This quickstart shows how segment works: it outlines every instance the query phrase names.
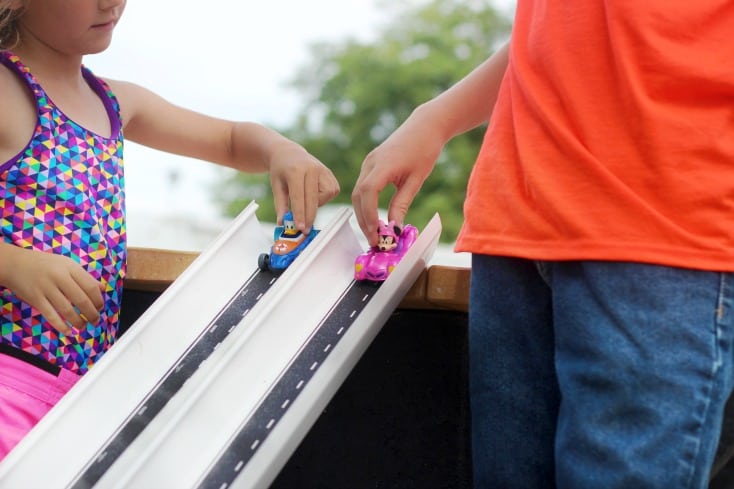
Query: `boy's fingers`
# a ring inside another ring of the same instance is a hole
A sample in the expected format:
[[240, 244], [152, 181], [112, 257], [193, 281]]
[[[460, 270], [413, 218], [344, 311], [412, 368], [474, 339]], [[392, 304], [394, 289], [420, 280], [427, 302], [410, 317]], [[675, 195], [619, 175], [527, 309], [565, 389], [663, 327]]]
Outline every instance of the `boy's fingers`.
[[377, 205], [378, 202], [377, 193], [369, 191], [355, 193], [353, 197], [353, 205], [358, 223], [370, 246], [377, 245], [377, 222], [378, 218]]

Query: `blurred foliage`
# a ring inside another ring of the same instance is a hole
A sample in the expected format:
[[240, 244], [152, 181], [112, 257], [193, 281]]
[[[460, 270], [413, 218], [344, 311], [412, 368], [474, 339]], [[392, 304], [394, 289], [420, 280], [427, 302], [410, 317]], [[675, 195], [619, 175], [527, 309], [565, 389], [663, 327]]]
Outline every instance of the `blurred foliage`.
[[[449, 88], [493, 53], [509, 36], [512, 21], [490, 1], [435, 0], [427, 2], [391, 2], [383, 7], [390, 20], [369, 43], [348, 39], [339, 43], [320, 43], [311, 46], [311, 61], [298, 72], [291, 84], [307, 100], [292, 127], [276, 129], [299, 143], [333, 170], [341, 186], [341, 194], [332, 202], [349, 204], [351, 192], [365, 155], [380, 143], [406, 119], [415, 107]], [[485, 129], [478, 128], [452, 140], [445, 148], [434, 170], [413, 202], [405, 221], [422, 228], [437, 211], [441, 215], [443, 227], [442, 240], [453, 243], [461, 225], [466, 184]], [[228, 214], [234, 215], [253, 199], [260, 205], [258, 213], [261, 220], [275, 221], [268, 175], [235, 174], [227, 177], [219, 188], [218, 199]], [[380, 206], [385, 209], [395, 189], [382, 191]]]

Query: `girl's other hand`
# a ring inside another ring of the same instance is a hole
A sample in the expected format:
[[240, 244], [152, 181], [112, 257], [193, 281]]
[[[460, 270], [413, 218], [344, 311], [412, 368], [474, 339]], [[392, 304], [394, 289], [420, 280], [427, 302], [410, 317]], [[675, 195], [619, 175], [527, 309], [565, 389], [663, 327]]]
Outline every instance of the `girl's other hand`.
[[4, 264], [0, 264], [0, 284], [8, 288], [19, 298], [37, 309], [55, 329], [66, 335], [74, 334], [72, 328], [81, 329], [88, 323], [96, 323], [100, 317], [100, 312], [104, 304], [103, 297], [104, 285], [91, 276], [82, 266], [65, 256], [20, 248], [6, 243], [2, 250]]

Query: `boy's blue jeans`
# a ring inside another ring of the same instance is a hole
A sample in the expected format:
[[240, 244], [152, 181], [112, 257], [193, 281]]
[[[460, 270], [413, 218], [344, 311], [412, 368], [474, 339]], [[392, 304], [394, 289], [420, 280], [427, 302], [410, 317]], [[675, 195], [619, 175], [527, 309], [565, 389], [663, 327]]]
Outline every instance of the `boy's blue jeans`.
[[706, 488], [719, 437], [724, 407], [732, 388], [734, 275], [641, 264], [612, 262], [537, 262], [529, 260], [473, 255], [470, 304], [470, 383], [473, 442], [474, 487], [487, 489], [536, 488], [591, 489]]

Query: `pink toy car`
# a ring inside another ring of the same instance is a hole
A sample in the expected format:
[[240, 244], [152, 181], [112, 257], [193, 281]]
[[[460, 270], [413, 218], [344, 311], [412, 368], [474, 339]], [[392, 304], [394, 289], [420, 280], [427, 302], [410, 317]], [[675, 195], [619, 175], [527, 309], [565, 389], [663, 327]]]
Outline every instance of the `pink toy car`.
[[387, 279], [390, 274], [417, 238], [418, 234], [417, 227], [407, 224], [402, 230], [391, 221], [387, 225], [383, 221], [379, 221], [378, 227], [379, 243], [355, 259], [355, 280], [362, 281], [381, 282]]

